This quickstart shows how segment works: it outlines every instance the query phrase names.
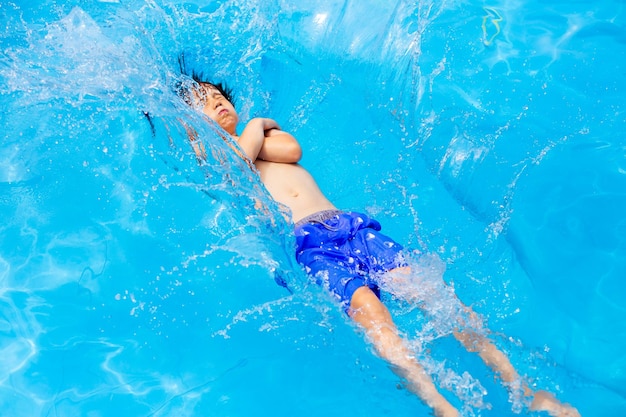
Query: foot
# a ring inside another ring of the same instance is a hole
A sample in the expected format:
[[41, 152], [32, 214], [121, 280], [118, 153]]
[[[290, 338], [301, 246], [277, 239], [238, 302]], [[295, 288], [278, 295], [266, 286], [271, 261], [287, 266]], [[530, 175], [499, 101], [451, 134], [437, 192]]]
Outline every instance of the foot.
[[581, 417], [581, 416], [577, 409], [568, 404], [563, 404], [551, 394], [545, 391], [538, 391], [534, 394], [530, 409], [532, 411], [545, 411], [553, 417]]

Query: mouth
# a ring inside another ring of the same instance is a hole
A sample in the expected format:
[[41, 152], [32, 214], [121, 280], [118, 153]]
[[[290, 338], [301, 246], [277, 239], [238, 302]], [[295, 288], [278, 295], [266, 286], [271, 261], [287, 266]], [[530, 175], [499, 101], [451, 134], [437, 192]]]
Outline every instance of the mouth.
[[218, 114], [219, 115], [227, 114], [228, 112], [228, 110], [227, 109], [223, 109], [219, 111]]

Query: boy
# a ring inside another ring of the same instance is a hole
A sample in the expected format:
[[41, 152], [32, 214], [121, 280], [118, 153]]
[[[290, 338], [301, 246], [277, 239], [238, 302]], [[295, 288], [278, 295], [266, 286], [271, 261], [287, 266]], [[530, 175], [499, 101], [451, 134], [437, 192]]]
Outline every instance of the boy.
[[[191, 74], [196, 84], [190, 88], [181, 90], [181, 94], [187, 103], [199, 109], [235, 139], [240, 149], [233, 149], [243, 158], [254, 164], [264, 185], [275, 200], [290, 209], [297, 242], [296, 258], [317, 281], [325, 286], [339, 299], [348, 315], [362, 327], [380, 355], [392, 365], [395, 371], [407, 380], [408, 388], [432, 408], [438, 417], [457, 417], [459, 413], [438, 391], [431, 378], [415, 359], [398, 332], [387, 308], [379, 299], [379, 283], [386, 279], [402, 283], [409, 281], [411, 270], [402, 260], [400, 245], [380, 232], [380, 224], [364, 214], [340, 211], [326, 198], [309, 172], [297, 164], [303, 154], [300, 145], [292, 135], [281, 130], [276, 121], [265, 118], [255, 118], [248, 122], [241, 134], [237, 135], [236, 129], [239, 119], [233, 105], [229, 90], [220, 85], [212, 84], [196, 74]], [[520, 377], [506, 356], [486, 337], [475, 331], [467, 329], [458, 329], [453, 334], [469, 351], [477, 352], [487, 365], [496, 372], [505, 383], [513, 385], [520, 383]], [[523, 394], [529, 398], [531, 410], [547, 411], [553, 417], [581, 417], [576, 409], [560, 402], [546, 391], [533, 392], [522, 382]], [[201, 144], [192, 137], [192, 145], [198, 158], [205, 159], [206, 155]], [[464, 306], [469, 315], [473, 315], [469, 308]], [[458, 316], [450, 320], [463, 321]]]

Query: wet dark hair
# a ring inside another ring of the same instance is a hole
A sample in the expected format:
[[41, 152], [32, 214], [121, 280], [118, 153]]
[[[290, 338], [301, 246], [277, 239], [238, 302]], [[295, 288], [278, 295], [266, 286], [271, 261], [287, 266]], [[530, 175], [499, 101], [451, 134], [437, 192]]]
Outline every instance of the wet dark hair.
[[[235, 107], [235, 99], [233, 95], [233, 90], [227, 84], [222, 82], [216, 83], [208, 79], [203, 72], [198, 72], [194, 70], [189, 71], [185, 62], [185, 54], [180, 54], [178, 58], [179, 67], [181, 75], [189, 77], [197, 83], [201, 85], [208, 85], [215, 88], [227, 100]], [[193, 87], [183, 81], [179, 81], [176, 85], [177, 94], [186, 102], [190, 104], [191, 100], [189, 93]]]

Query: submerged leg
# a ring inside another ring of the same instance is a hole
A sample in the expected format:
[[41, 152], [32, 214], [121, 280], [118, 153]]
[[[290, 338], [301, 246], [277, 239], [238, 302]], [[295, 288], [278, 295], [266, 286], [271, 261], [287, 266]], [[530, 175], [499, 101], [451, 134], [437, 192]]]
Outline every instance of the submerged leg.
[[465, 330], [455, 331], [454, 335], [469, 352], [477, 352], [486, 365], [490, 367], [505, 383], [510, 384], [521, 383], [521, 387], [525, 396], [532, 399], [530, 407], [531, 411], [545, 411], [553, 417], [580, 417], [579, 412], [575, 408], [568, 404], [563, 404], [550, 393], [541, 390], [534, 392], [524, 383], [506, 355], [496, 347], [494, 343], [485, 336], [472, 330], [464, 329]]
[[[563, 404], [551, 394], [545, 391], [533, 392], [522, 379], [508, 358], [488, 337], [483, 334], [481, 321], [472, 309], [464, 304], [454, 295], [447, 302], [457, 304], [447, 309], [442, 309], [448, 314], [456, 314], [456, 317], [446, 317], [448, 322], [458, 323], [452, 333], [468, 351], [477, 353], [488, 367], [490, 367], [510, 388], [520, 383], [525, 397], [532, 398], [530, 407], [531, 411], [545, 411], [554, 417], [581, 417], [576, 409], [568, 404]], [[450, 289], [445, 283], [440, 286], [428, 281], [435, 277], [421, 277], [420, 282], [415, 282], [415, 272], [409, 267], [402, 267], [389, 272], [385, 277], [385, 281], [398, 288], [400, 293], [411, 301], [422, 301], [419, 305], [427, 314], [431, 313], [429, 303], [447, 298], [442, 288]], [[408, 293], [412, 297], [406, 297]]]
[[388, 310], [377, 297], [372, 290], [365, 286], [357, 289], [352, 297], [350, 305], [350, 315], [352, 319], [363, 327], [368, 337], [374, 345], [379, 355], [393, 365], [394, 371], [407, 380], [409, 389], [417, 395], [428, 405], [434, 409], [436, 417], [458, 417], [459, 413], [438, 391], [431, 378], [413, 356], [403, 340], [399, 335]]

